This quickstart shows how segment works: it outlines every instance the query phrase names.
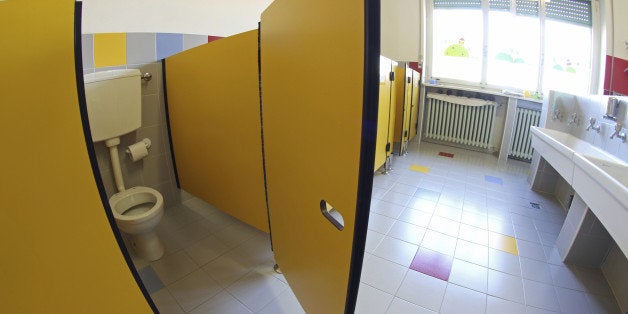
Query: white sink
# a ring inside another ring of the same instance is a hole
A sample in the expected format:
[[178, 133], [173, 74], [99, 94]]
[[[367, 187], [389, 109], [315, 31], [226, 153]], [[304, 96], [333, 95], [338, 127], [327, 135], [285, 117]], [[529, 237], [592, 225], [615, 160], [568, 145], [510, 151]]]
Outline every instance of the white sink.
[[628, 164], [616, 157], [584, 141], [564, 132], [537, 127], [531, 127], [532, 139], [532, 145], [539, 154], [556, 169], [559, 174], [571, 185], [606, 228], [624, 253], [628, 256]]
[[[555, 130], [531, 126], [532, 142], [532, 146], [545, 160], [551, 164], [554, 168], [568, 183], [572, 184], [573, 178], [573, 156], [576, 151], [588, 152], [592, 151], [596, 148], [588, 143], [569, 134]], [[599, 153], [594, 155], [599, 155]]]
[[625, 255], [628, 256], [628, 165], [620, 160], [612, 160], [590, 156], [584, 156], [576, 153], [573, 160], [575, 165], [572, 186], [605, 227], [616, 242]]

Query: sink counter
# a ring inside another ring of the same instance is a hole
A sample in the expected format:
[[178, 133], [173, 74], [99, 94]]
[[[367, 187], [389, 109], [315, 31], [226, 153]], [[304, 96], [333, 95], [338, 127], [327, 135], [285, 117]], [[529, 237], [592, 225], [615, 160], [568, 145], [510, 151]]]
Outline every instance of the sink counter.
[[576, 153], [573, 160], [575, 165], [572, 186], [604, 226], [623, 252], [628, 257], [628, 165], [620, 161], [617, 163], [606, 160], [584, 156]]
[[569, 134], [554, 130], [537, 127], [532, 127], [531, 130], [533, 147], [573, 188], [598, 218], [616, 242], [624, 254], [628, 256], [628, 164], [616, 157], [588, 143]]

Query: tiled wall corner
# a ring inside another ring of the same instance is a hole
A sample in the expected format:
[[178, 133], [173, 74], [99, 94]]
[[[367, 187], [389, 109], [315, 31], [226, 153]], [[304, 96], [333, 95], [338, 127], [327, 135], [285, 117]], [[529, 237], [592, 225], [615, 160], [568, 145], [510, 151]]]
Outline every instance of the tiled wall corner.
[[[116, 69], [138, 69], [143, 73], [152, 73], [152, 81], [146, 82], [142, 81], [142, 125], [138, 130], [122, 136], [118, 151], [126, 187], [139, 186], [148, 186], [160, 191], [164, 198], [165, 206], [169, 207], [180, 203], [182, 197], [188, 197], [190, 195], [180, 190], [176, 186], [165, 113], [165, 103], [163, 93], [163, 81], [161, 59], [208, 42], [208, 36], [200, 35], [141, 33], [118, 33], [114, 34], [82, 34], [83, 73]], [[102, 143], [95, 143], [96, 158], [108, 198], [117, 192], [112, 172], [109, 151]], [[125, 152], [127, 146], [143, 139], [148, 138], [153, 142], [147, 157], [134, 163]]]
[[[144, 64], [128, 64], [126, 68], [137, 68], [143, 73], [149, 72], [154, 76], [150, 82], [142, 82], [142, 125], [138, 130], [122, 136], [118, 151], [126, 187], [139, 186], [146, 186], [154, 188], [163, 195], [166, 208], [180, 203], [180, 196], [177, 188], [170, 156], [169, 141], [165, 119], [165, 109], [161, 100], [163, 98], [162, 83], [161, 62], [153, 62]], [[102, 143], [95, 143], [97, 159], [107, 194], [108, 198], [117, 192], [113, 178], [109, 157], [109, 153]], [[126, 147], [143, 139], [148, 137], [152, 143], [148, 156], [141, 160], [133, 162], [125, 152]]]

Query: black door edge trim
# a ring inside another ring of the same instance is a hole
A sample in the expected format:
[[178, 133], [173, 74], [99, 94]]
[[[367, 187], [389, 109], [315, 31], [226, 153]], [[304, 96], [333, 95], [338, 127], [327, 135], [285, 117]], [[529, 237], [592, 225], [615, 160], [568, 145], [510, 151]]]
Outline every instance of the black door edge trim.
[[363, 264], [372, 190], [374, 161], [375, 157], [379, 88], [380, 29], [380, 0], [364, 0], [364, 61], [362, 126], [359, 171], [354, 235], [345, 309], [345, 313], [353, 313], [355, 309]]

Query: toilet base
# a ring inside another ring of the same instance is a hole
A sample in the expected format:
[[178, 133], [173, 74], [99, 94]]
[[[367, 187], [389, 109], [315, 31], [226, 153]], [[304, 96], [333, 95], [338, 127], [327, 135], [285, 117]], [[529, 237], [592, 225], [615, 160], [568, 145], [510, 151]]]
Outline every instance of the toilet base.
[[141, 257], [149, 261], [153, 261], [158, 260], [163, 256], [164, 252], [164, 247], [156, 233], [153, 231], [148, 233], [135, 234], [131, 235], [131, 243], [136, 253]]

